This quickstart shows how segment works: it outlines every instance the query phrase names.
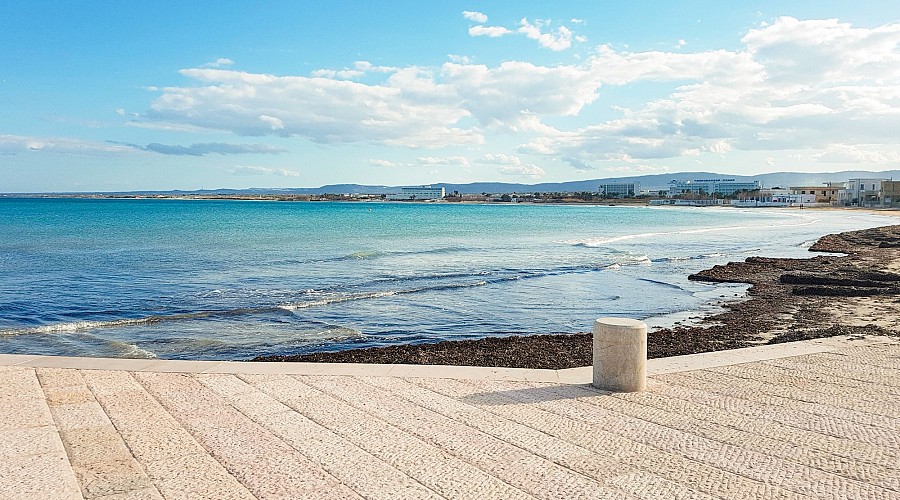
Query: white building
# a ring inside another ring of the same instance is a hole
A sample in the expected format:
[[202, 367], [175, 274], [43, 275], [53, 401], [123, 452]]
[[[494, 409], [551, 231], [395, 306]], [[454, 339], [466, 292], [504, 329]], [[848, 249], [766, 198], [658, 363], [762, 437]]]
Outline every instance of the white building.
[[446, 195], [445, 188], [441, 187], [440, 188], [429, 186], [416, 186], [414, 187], [401, 187], [401, 192], [399, 193], [391, 194], [386, 197], [390, 200], [401, 200], [405, 201], [418, 200], [436, 200], [443, 199]]
[[816, 204], [816, 196], [813, 194], [766, 194], [760, 196], [750, 197], [743, 199], [739, 199], [731, 200], [731, 205], [738, 207], [792, 207]]
[[846, 189], [839, 193], [839, 199], [842, 204], [849, 205], [857, 205], [862, 206], [880, 204], [883, 198], [882, 187], [882, 183], [888, 179], [878, 178], [858, 178], [848, 180]]
[[670, 182], [667, 194], [668, 198], [686, 195], [710, 195], [717, 194], [723, 196], [731, 196], [742, 191], [754, 191], [760, 189], [760, 183], [757, 181], [748, 182], [731, 179], [695, 179], [697, 180], [680, 181], [674, 180]]
[[631, 183], [611, 183], [601, 184], [598, 189], [599, 194], [605, 197], [612, 198], [633, 197], [641, 193], [640, 187], [640, 183], [636, 182]]

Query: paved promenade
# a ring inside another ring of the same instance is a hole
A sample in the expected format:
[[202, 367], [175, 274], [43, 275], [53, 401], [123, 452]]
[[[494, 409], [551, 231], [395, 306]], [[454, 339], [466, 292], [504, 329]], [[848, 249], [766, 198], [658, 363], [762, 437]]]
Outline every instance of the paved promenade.
[[844, 339], [805, 342], [650, 361], [648, 391], [634, 394], [608, 394], [589, 388], [590, 368], [556, 371], [445, 367], [187, 362], [0, 355], [0, 498], [17, 498], [476, 498], [729, 498], [900, 498], [900, 343], [886, 338]]

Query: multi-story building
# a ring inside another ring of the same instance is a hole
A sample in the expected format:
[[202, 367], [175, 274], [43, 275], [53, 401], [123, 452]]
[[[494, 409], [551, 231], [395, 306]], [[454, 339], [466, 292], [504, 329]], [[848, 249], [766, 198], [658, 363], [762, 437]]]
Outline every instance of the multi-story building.
[[761, 186], [759, 181], [738, 181], [734, 179], [695, 179], [697, 180], [680, 181], [674, 180], [670, 182], [667, 194], [668, 197], [678, 197], [686, 195], [691, 195], [695, 196], [704, 195], [711, 195], [732, 196], [743, 191], [750, 192], [758, 190]]
[[430, 186], [417, 186], [413, 187], [401, 187], [401, 192], [388, 195], [388, 200], [401, 200], [405, 201], [418, 200], [434, 200], [443, 199], [446, 195], [445, 188], [441, 187], [438, 188]]
[[871, 206], [882, 203], [882, 183], [888, 179], [881, 178], [859, 178], [848, 180], [846, 189], [839, 193], [840, 202], [845, 205]]
[[836, 203], [839, 199], [839, 194], [841, 190], [846, 189], [846, 183], [838, 183], [832, 182], [822, 186], [806, 186], [790, 187], [791, 194], [804, 195], [810, 194], [815, 196], [815, 203]]
[[779, 207], [800, 206], [812, 204], [816, 203], [816, 197], [812, 194], [761, 194], [763, 195], [749, 197], [742, 199], [737, 199], [731, 200], [731, 205], [739, 207]]
[[598, 189], [600, 196], [611, 198], [616, 198], [633, 197], [640, 194], [640, 183], [636, 182], [631, 183], [611, 183], [601, 184]]
[[900, 207], [900, 181], [882, 181], [882, 201], [885, 206]]

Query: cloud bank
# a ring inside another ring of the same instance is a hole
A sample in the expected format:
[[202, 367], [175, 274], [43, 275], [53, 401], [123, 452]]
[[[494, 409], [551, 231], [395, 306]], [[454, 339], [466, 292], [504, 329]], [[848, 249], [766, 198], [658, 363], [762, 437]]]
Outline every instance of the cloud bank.
[[[207, 67], [181, 70], [189, 85], [157, 89], [160, 94], [137, 122], [146, 126], [222, 131], [242, 136], [301, 137], [320, 144], [375, 144], [413, 148], [480, 147], [496, 135], [518, 139], [518, 154], [538, 155], [564, 162], [581, 171], [612, 164], [648, 168], [648, 162], [673, 158], [731, 154], [736, 151], [800, 151], [808, 161], [895, 162], [900, 154], [895, 133], [900, 127], [900, 23], [861, 29], [835, 20], [803, 20], [785, 17], [748, 31], [740, 40], [740, 49], [687, 52], [681, 42], [674, 51], [629, 52], [602, 45], [574, 64], [542, 65], [524, 61], [506, 61], [493, 66], [476, 64], [460, 55], [438, 67], [382, 67], [363, 61], [342, 70], [321, 69], [308, 76], [281, 76]], [[613, 108], [611, 114], [594, 112], [606, 88], [635, 86], [650, 82], [669, 90], [634, 105]], [[563, 25], [551, 30], [549, 22], [522, 19], [515, 32], [537, 41], [542, 46], [557, 51], [571, 47], [574, 34]], [[145, 146], [164, 154], [232, 154], [198, 146]], [[498, 165], [499, 173], [538, 176], [544, 171], [522, 163]], [[510, 34], [479, 23], [473, 36], [505, 36]], [[487, 15], [466, 11], [463, 17], [478, 23], [487, 22]]]

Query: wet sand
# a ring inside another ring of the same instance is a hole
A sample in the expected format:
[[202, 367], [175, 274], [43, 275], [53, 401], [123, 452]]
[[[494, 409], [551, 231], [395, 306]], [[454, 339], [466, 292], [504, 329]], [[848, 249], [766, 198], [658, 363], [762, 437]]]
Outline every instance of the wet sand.
[[[656, 358], [840, 335], [900, 335], [900, 225], [826, 235], [809, 249], [813, 252], [841, 253], [845, 256], [818, 255], [807, 259], [790, 259], [751, 257], [742, 262], [732, 262], [689, 276], [693, 280], [750, 284], [748, 299], [724, 305], [725, 311], [705, 318], [692, 325], [652, 330], [648, 336], [648, 357]], [[303, 355], [258, 357], [253, 361], [284, 361], [458, 365], [560, 369], [591, 365], [591, 334], [573, 334], [521, 336], [361, 349]]]

